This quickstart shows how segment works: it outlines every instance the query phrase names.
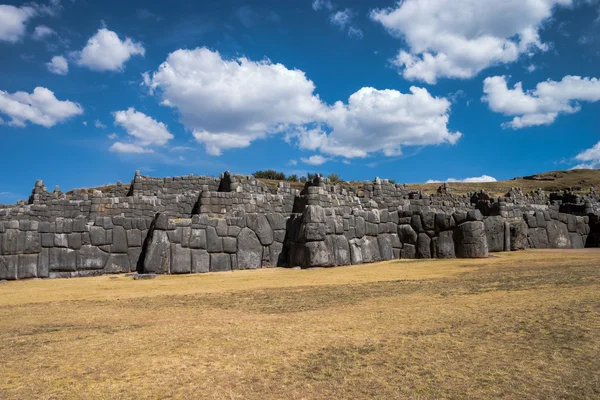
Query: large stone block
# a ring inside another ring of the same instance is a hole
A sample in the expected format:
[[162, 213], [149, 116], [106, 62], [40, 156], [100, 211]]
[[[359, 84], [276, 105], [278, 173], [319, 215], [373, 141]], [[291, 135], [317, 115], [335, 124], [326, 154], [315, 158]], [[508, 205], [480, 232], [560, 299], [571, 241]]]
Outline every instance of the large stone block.
[[528, 239], [530, 247], [536, 249], [545, 249], [550, 247], [549, 242], [548, 236], [546, 228], [530, 228], [528, 232]]
[[214, 254], [210, 254], [210, 272], [218, 272], [231, 271], [231, 259], [229, 254], [221, 253]]
[[456, 225], [453, 217], [451, 214], [443, 213], [436, 213], [435, 216], [435, 224], [436, 230], [440, 232], [445, 231], [452, 230], [455, 226]]
[[480, 221], [468, 221], [458, 226], [455, 230], [455, 249], [457, 257], [462, 258], [483, 258], [488, 257], [488, 250], [487, 239], [486, 237], [484, 223]]
[[565, 249], [572, 248], [572, 243], [571, 236], [566, 225], [558, 221], [552, 220], [547, 223], [546, 227], [548, 238], [548, 244], [550, 248], [560, 248]]
[[224, 252], [232, 254], [232, 253], [236, 253], [237, 249], [237, 242], [236, 238], [230, 237], [224, 237], [222, 238], [223, 242], [223, 250]]
[[365, 236], [361, 241], [361, 251], [364, 263], [368, 263], [381, 261], [381, 256], [379, 250], [379, 245], [376, 237]]
[[350, 249], [351, 263], [354, 265], [358, 265], [363, 263], [362, 252], [360, 245], [360, 239], [353, 239], [349, 241]]
[[142, 235], [140, 230], [138, 229], [131, 229], [126, 232], [127, 240], [127, 245], [129, 248], [134, 247], [141, 247], [142, 245]]
[[127, 254], [110, 254], [109, 258], [104, 268], [104, 272], [109, 274], [118, 273], [126, 273], [131, 271], [131, 268], [129, 258]]
[[2, 248], [1, 255], [13, 255], [18, 253], [19, 245], [19, 241], [21, 234], [17, 229], [7, 229], [5, 233], [1, 235], [2, 237], [1, 244]]
[[154, 230], [144, 258], [144, 272], [164, 274], [169, 272], [170, 260], [170, 243], [166, 231], [160, 230]]
[[40, 278], [47, 278], [49, 275], [49, 249], [45, 248], [42, 248], [39, 255], [38, 262], [38, 267], [37, 276]]
[[82, 246], [82, 234], [80, 233], [69, 233], [71, 234], [67, 234], [68, 247], [74, 250], [79, 250]]
[[137, 270], [137, 266], [141, 257], [142, 249], [141, 247], [130, 247], [127, 252], [129, 258], [131, 270], [132, 272]]
[[263, 246], [269, 246], [273, 241], [273, 232], [269, 223], [267, 219], [264, 214], [248, 214], [246, 217], [247, 222], [247, 226], [254, 231], [261, 242]]
[[20, 254], [18, 261], [19, 262], [18, 269], [18, 278], [21, 279], [33, 278], [37, 277], [38, 263], [39, 258], [38, 254]]
[[125, 229], [121, 226], [115, 226], [112, 230], [112, 245], [111, 249], [112, 253], [127, 253], [128, 246], [127, 241], [127, 235]]
[[190, 237], [189, 247], [193, 249], [201, 249], [206, 250], [207, 246], [207, 242], [206, 231], [205, 229], [192, 229]]
[[455, 249], [453, 235], [453, 231], [445, 231], [440, 233], [433, 241], [433, 245], [435, 256], [436, 258], [445, 259], [450, 259], [456, 257], [455, 253]]
[[261, 267], [262, 257], [262, 246], [257, 236], [254, 231], [248, 228], [243, 228], [237, 238], [237, 260], [239, 269], [256, 269]]
[[210, 271], [210, 255], [206, 250], [192, 249], [191, 252], [192, 263], [191, 266], [191, 273], [206, 273]]
[[326, 223], [303, 223], [301, 230], [301, 239], [302, 239], [308, 242], [313, 241], [321, 241], [325, 239], [326, 233]]
[[84, 245], [79, 251], [77, 257], [77, 270], [99, 270], [104, 268], [107, 262], [109, 257], [108, 253], [102, 251], [97, 247], [89, 245]]
[[104, 228], [99, 226], [91, 226], [89, 231], [91, 244], [95, 246], [101, 246], [107, 244], [107, 236], [106, 232]]
[[41, 248], [40, 234], [36, 231], [28, 231], [23, 233], [24, 235], [24, 245], [23, 252], [26, 254], [35, 254], [40, 252]]
[[487, 217], [484, 221], [485, 230], [488, 246], [489, 252], [503, 252], [505, 248], [504, 242], [505, 236], [504, 218], [500, 216], [493, 216]]
[[207, 249], [209, 253], [219, 253], [223, 251], [223, 245], [222, 238], [218, 236], [215, 228], [211, 226], [206, 228], [207, 244]]
[[305, 208], [303, 215], [303, 219], [305, 223], [325, 223], [325, 212], [323, 208], [319, 206], [314, 205], [310, 205]]
[[351, 264], [351, 260], [350, 247], [348, 241], [344, 235], [330, 235], [331, 244], [334, 260], [336, 265], [340, 266], [347, 265]]
[[528, 248], [528, 226], [526, 222], [522, 220], [517, 221], [510, 223], [510, 249], [513, 251], [523, 250]]
[[190, 249], [184, 247], [180, 244], [175, 244], [171, 243], [171, 261], [170, 274], [187, 274], [191, 273], [192, 268], [191, 263], [192, 265], [191, 253]]
[[319, 241], [317, 242], [309, 242], [305, 244], [306, 252], [306, 267], [327, 267], [335, 265], [335, 260], [334, 260], [330, 250], [324, 241]]
[[409, 244], [404, 244], [403, 249], [402, 247], [401, 258], [404, 259], [415, 259], [416, 257], [416, 249], [415, 245]]
[[411, 225], [405, 224], [407, 225], [399, 225], [398, 228], [398, 234], [400, 241], [404, 244], [408, 244], [415, 245], [417, 242], [418, 236], [414, 229], [413, 229]]
[[431, 259], [431, 239], [428, 235], [424, 233], [420, 233], [418, 236], [417, 249], [417, 258], [424, 259]]
[[355, 220], [356, 225], [355, 228], [355, 234], [356, 238], [360, 238], [359, 239], [364, 237], [366, 233], [366, 223], [363, 217], [361, 216], [357, 216]]
[[266, 216], [272, 230], [282, 230], [286, 228], [286, 219], [282, 214], [278, 213], [270, 213], [266, 215]]
[[15, 280], [18, 278], [18, 274], [19, 256], [17, 255], [4, 255], [0, 257], [0, 279], [11, 280]]
[[388, 235], [380, 235], [377, 239], [378, 241], [379, 251], [381, 259], [385, 261], [394, 259], [393, 252], [393, 248], [391, 242], [388, 237]]
[[422, 213], [421, 218], [422, 226], [425, 231], [430, 231], [435, 229], [435, 218], [436, 216], [434, 212], [426, 212]]
[[[285, 266], [286, 263], [282, 255], [283, 251], [283, 244], [279, 242], [273, 242], [269, 247], [270, 262], [272, 266]], [[236, 265], [238, 262], [236, 259]]]
[[49, 271], [76, 271], [77, 267], [77, 251], [65, 248], [50, 248], [49, 251]]

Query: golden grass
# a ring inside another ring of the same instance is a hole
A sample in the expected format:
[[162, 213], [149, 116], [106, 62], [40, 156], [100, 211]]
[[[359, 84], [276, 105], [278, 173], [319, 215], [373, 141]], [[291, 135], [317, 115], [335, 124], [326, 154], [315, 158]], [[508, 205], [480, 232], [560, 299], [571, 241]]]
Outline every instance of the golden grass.
[[506, 252], [485, 260], [400, 261], [352, 267], [301, 271], [278, 269], [186, 276], [167, 276], [147, 281], [134, 281], [123, 276], [64, 280], [10, 282], [0, 285], [0, 399], [143, 398], [196, 398], [223, 399], [438, 398], [577, 399], [600, 398], [600, 250]]

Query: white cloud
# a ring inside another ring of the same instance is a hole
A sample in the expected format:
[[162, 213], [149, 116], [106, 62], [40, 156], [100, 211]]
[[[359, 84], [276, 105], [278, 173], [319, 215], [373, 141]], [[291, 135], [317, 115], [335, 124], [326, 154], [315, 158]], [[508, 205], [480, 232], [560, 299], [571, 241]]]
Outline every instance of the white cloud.
[[35, 8], [29, 6], [17, 7], [9, 5], [0, 5], [0, 40], [15, 43], [22, 39], [26, 31], [26, 24], [28, 20], [35, 16], [37, 12]]
[[532, 73], [533, 72], [537, 70], [537, 67], [533, 64], [530, 65], [526, 68], [528, 72]]
[[56, 32], [52, 29], [44, 25], [40, 25], [35, 28], [33, 35], [32, 33], [32, 35], [33, 39], [38, 40], [42, 40], [47, 37], [49, 36], [56, 35]]
[[288, 163], [288, 165], [293, 166], [297, 165], [297, 161], [292, 159], [292, 161], [291, 159]]
[[349, 97], [348, 105], [340, 101], [329, 107], [314, 93], [315, 87], [302, 71], [289, 69], [280, 64], [274, 64], [268, 60], [257, 62], [243, 58], [228, 60], [205, 48], [193, 50], [178, 50], [170, 54], [167, 59], [153, 75], [145, 74], [144, 83], [162, 98], [162, 104], [177, 109], [185, 126], [190, 130], [197, 141], [204, 144], [209, 154], [218, 155], [224, 150], [247, 147], [255, 140], [279, 133], [285, 133], [288, 141], [295, 139], [300, 147], [333, 156], [351, 157], [366, 157], [369, 153], [382, 152], [387, 156], [401, 154], [400, 146], [444, 144], [453, 144], [461, 137], [460, 132], [450, 132], [447, 126], [451, 104], [447, 99], [434, 97], [425, 89], [412, 87], [407, 95], [395, 90], [379, 90], [364, 87]]
[[466, 79], [475, 76], [482, 70], [493, 65], [515, 62], [522, 55], [529, 55], [537, 51], [545, 51], [550, 47], [539, 39], [539, 29], [551, 16], [556, 6], [571, 6], [574, 0], [462, 0], [458, 6], [447, 0], [403, 0], [393, 7], [373, 10], [370, 15], [373, 20], [382, 24], [393, 36], [404, 39], [409, 51], [401, 50], [392, 62], [400, 69], [404, 79], [424, 81], [431, 84], [444, 77]]
[[578, 112], [582, 106], [577, 102], [595, 102], [600, 100], [600, 81], [596, 78], [582, 78], [578, 76], [566, 76], [559, 82], [549, 80], [538, 83], [535, 90], [529, 91], [524, 91], [521, 82], [516, 83], [512, 89], [508, 88], [505, 76], [487, 77], [484, 81], [484, 96], [482, 100], [488, 103], [491, 110], [509, 116], [514, 116], [513, 120], [502, 126], [517, 129], [531, 126], [546, 125], [551, 125], [560, 114], [570, 114]]
[[444, 181], [434, 180], [429, 180], [426, 182], [427, 184], [434, 183], [441, 183], [445, 182], [450, 183], [482, 183], [497, 182], [497, 180], [493, 177], [487, 175], [483, 175], [479, 177], [473, 177], [469, 178], [461, 179], [448, 178], [448, 179]]
[[219, 53], [203, 48], [192, 50], [178, 50], [170, 54], [167, 59], [151, 77], [147, 76], [146, 82], [152, 90], [160, 90], [164, 105], [177, 108], [183, 123], [191, 131], [198, 142], [203, 143], [210, 154], [217, 155], [224, 149], [241, 148], [249, 146], [252, 141], [280, 131], [287, 125], [310, 123], [323, 107], [319, 98], [313, 94], [315, 87], [312, 81], [308, 80], [303, 72], [298, 70], [290, 70], [280, 64], [274, 64], [267, 60], [256, 62], [243, 58], [228, 60], [222, 59]]
[[87, 121], [82, 121], [82, 124], [85, 126], [87, 126]]
[[593, 147], [586, 150], [578, 154], [575, 158], [577, 161], [584, 162], [581, 164], [579, 164], [571, 169], [596, 169], [600, 168], [600, 141], [593, 146]]
[[329, 0], [315, 0], [312, 2], [312, 6], [313, 10], [317, 11], [322, 9], [331, 10], [334, 8], [332, 2]]
[[118, 138], [118, 134], [113, 132], [114, 133], [112, 133], [106, 136], [110, 139], [113, 140], [114, 140]]
[[174, 137], [168, 130], [166, 125], [153, 119], [141, 112], [137, 111], [133, 107], [127, 110], [114, 112], [115, 124], [124, 128], [128, 134], [133, 137], [136, 145], [142, 147], [154, 145], [161, 146], [165, 144]]
[[342, 11], [338, 11], [330, 15], [330, 22], [334, 25], [339, 27], [340, 29], [344, 30], [347, 25], [352, 21], [353, 15], [352, 11], [350, 9], [346, 9]]
[[[410, 87], [411, 94], [404, 94], [395, 90], [380, 90], [366, 87], [349, 96], [348, 105], [337, 101], [326, 113], [323, 126], [311, 129], [300, 128], [290, 135], [297, 136], [299, 147], [310, 150], [319, 150], [323, 153], [347, 158], [364, 157], [371, 153], [381, 152], [386, 156], [393, 156], [402, 154], [401, 146], [413, 146], [434, 145], [446, 143], [455, 144], [461, 136], [461, 132], [450, 132], [447, 127], [451, 103], [447, 99], [434, 97], [424, 88]], [[329, 129], [329, 134], [324, 130]]]
[[106, 127], [101, 121], [97, 120], [96, 120], [94, 124], [96, 128], [98, 128], [105, 129]]
[[68, 71], [68, 63], [66, 59], [62, 56], [54, 56], [51, 60], [50, 62], [46, 63], [46, 65], [49, 71], [55, 74], [62, 75], [67, 75]]
[[145, 50], [142, 44], [135, 42], [131, 38], [126, 38], [123, 42], [115, 32], [102, 28], [93, 36], [88, 41], [86, 45], [81, 51], [74, 54], [77, 64], [81, 66], [85, 66], [94, 71], [122, 71], [126, 62], [133, 56], [138, 55], [145, 56]]
[[306, 164], [317, 166], [325, 163], [330, 160], [320, 155], [313, 155], [313, 156], [306, 158], [301, 158], [301, 161]]
[[18, 92], [11, 94], [0, 90], [0, 112], [11, 118], [10, 125], [21, 127], [26, 127], [26, 121], [49, 128], [68, 119], [77, 115], [83, 114], [83, 109], [76, 103], [67, 100], [62, 102], [56, 98], [53, 92], [43, 87], [36, 87], [31, 94], [24, 92]]
[[353, 26], [348, 29], [348, 35], [351, 37], [359, 39], [362, 39], [364, 35], [363, 34], [362, 30]]
[[141, 146], [132, 143], [114, 142], [109, 149], [111, 152], [126, 153], [143, 154], [155, 152], [151, 149], [144, 148]]

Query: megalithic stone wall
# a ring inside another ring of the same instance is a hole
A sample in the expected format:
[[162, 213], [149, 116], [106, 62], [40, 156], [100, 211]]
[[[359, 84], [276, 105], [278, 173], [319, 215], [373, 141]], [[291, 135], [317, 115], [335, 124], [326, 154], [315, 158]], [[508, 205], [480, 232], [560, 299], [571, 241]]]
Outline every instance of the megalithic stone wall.
[[512, 190], [503, 198], [494, 199], [482, 192], [463, 197], [447, 194], [448, 186], [438, 195], [411, 192], [404, 186], [377, 179], [359, 186], [333, 185], [317, 177], [300, 191], [283, 182], [275, 188], [268, 188], [252, 177], [223, 174], [221, 179], [206, 177], [149, 178], [136, 174], [130, 186], [120, 184], [101, 190], [76, 190], [67, 195], [57, 187], [52, 193], [38, 180], [28, 201], [0, 209], [0, 279], [54, 278], [87, 276], [138, 271], [167, 274], [212, 272], [280, 266], [309, 268], [368, 263], [382, 260], [423, 258], [462, 258], [485, 257], [492, 252], [523, 250], [527, 248], [579, 248], [600, 246], [600, 198], [593, 192], [585, 196], [568, 193], [546, 195], [541, 190], [527, 196], [517, 189]]

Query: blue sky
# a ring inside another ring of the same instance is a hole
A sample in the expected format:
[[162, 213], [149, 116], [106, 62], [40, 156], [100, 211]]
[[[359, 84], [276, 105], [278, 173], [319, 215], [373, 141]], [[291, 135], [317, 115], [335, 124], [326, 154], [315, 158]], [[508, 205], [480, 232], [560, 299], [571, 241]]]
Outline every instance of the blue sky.
[[57, 184], [64, 190], [130, 180], [137, 169], [150, 176], [216, 175], [225, 170], [247, 174], [270, 168], [300, 175], [310, 172], [337, 173], [349, 181], [386, 177], [401, 182], [478, 178], [500, 180], [549, 170], [579, 167], [600, 168], [600, 70], [600, 2], [596, 0], [470, 0], [340, 1], [328, 0], [266, 1], [131, 1], [42, 0], [35, 2], [10, 1], [0, 5], [0, 131], [3, 147], [0, 204], [27, 198], [36, 179], [42, 179], [51, 190]]

